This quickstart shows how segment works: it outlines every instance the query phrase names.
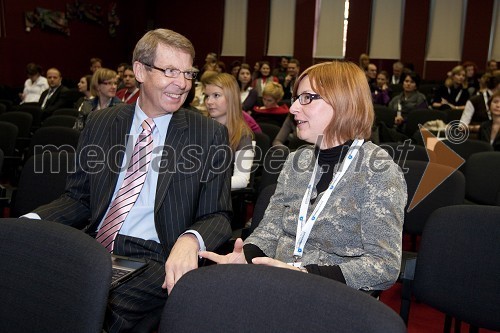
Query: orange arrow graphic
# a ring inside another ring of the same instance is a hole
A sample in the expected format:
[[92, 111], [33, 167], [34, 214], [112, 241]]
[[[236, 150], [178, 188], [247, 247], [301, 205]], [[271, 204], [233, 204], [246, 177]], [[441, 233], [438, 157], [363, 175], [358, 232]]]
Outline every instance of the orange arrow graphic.
[[[430, 163], [428, 163], [407, 211], [408, 213], [423, 200], [436, 188], [442, 183], [462, 165], [465, 161], [463, 158], [441, 141], [428, 130], [420, 125], [419, 126], [420, 130], [426, 149], [429, 141], [435, 141], [435, 145], [433, 150], [438, 150], [439, 154], [428, 155]], [[436, 164], [439, 164], [448, 166], [452, 169], [448, 169], [436, 167]]]

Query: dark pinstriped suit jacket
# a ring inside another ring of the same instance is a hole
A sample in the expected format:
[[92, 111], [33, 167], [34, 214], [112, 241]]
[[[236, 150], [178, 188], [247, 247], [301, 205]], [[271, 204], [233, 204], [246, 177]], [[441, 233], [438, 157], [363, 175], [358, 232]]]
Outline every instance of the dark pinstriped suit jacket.
[[[213, 250], [231, 237], [231, 230], [229, 221], [231, 212], [230, 187], [232, 156], [229, 149], [227, 129], [218, 123], [195, 112], [182, 109], [174, 113], [169, 126], [164, 145], [156, 192], [155, 207], [155, 225], [160, 241], [167, 256], [179, 235], [188, 229], [197, 230], [204, 239], [207, 249]], [[135, 105], [124, 104], [92, 113], [80, 138], [78, 149], [78, 163], [76, 172], [68, 177], [65, 194], [51, 203], [38, 208], [34, 211], [43, 219], [55, 221], [81, 228], [87, 226], [87, 232], [91, 234], [95, 232], [109, 205], [116, 185], [125, 150], [126, 138], [132, 123]]]

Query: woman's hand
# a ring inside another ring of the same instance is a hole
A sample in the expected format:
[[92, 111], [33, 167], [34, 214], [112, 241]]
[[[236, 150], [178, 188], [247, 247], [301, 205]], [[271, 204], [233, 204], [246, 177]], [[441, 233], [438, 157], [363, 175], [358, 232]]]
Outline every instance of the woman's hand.
[[401, 116], [396, 116], [395, 119], [395, 121], [394, 121], [396, 125], [399, 125], [403, 123], [404, 122], [404, 118]]
[[300, 271], [300, 269], [298, 268], [278, 260], [267, 257], [257, 257], [252, 259], [252, 263], [255, 264], [276, 267]]
[[233, 252], [226, 255], [219, 255], [213, 252], [205, 251], [200, 251], [199, 256], [210, 260], [218, 264], [247, 264], [244, 254], [243, 249], [243, 240], [239, 237], [235, 242]]

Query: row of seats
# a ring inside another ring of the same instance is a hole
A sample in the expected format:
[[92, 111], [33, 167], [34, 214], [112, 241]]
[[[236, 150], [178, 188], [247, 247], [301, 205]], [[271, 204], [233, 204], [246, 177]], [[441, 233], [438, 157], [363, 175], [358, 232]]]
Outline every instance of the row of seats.
[[[453, 121], [460, 120], [463, 110], [435, 110], [423, 108], [424, 109], [414, 109], [409, 111], [407, 117], [403, 134], [410, 138], [414, 138], [415, 134], [418, 130], [420, 125], [424, 125], [427, 121], [440, 120], [447, 124]], [[389, 128], [393, 128], [397, 111], [389, 108], [389, 107], [381, 105], [374, 105], [375, 117], [375, 121], [378, 125], [379, 121]]]
[[[334, 332], [406, 332], [404, 320], [408, 320], [410, 298], [404, 298], [401, 318], [391, 309], [377, 300], [338, 282], [313, 275], [273, 267], [249, 265], [213, 265], [191, 271], [180, 279], [167, 300], [158, 332], [195, 332], [199, 331], [260, 332], [295, 331]], [[78, 332], [101, 332], [111, 278], [111, 262], [109, 253], [91, 238], [80, 231], [70, 227], [49, 222], [24, 219], [0, 219], [0, 244], [5, 261], [0, 267], [0, 291], [4, 297], [0, 309], [0, 331], [47, 332], [65, 331]], [[441, 208], [432, 213], [424, 233], [414, 275], [410, 281], [416, 299], [435, 308], [460, 322], [468, 322], [473, 328], [500, 329], [500, 310], [498, 280], [500, 274], [499, 251], [490, 251], [499, 247], [500, 231], [500, 207], [483, 207], [468, 205], [459, 205]]]
[[[418, 205], [413, 210], [409, 211], [405, 208], [405, 226], [410, 219], [412, 213], [415, 218], [415, 224], [422, 227], [421, 231], [416, 230], [418, 234], [426, 231], [426, 223], [437, 208], [443, 206], [462, 204], [465, 196], [465, 180], [463, 176], [460, 172], [456, 172], [444, 182]], [[403, 166], [415, 172], [408, 172], [405, 176], [408, 185], [409, 193], [409, 200], [413, 197], [422, 175], [424, 171], [428, 166], [425, 162], [414, 163], [407, 160]], [[484, 164], [489, 164], [492, 159], [498, 157], [497, 153], [488, 153], [495, 157], [488, 156], [478, 160]], [[267, 156], [271, 161], [275, 161], [271, 158], [272, 154], [264, 154], [257, 161], [262, 160], [263, 165]], [[470, 155], [468, 162], [473, 160], [477, 156], [482, 155], [477, 153]], [[491, 174], [484, 171], [478, 170], [479, 175], [487, 176]], [[491, 182], [486, 181], [484, 184], [488, 185], [493, 189], [490, 193], [494, 191], [494, 186], [491, 186]], [[411, 228], [409, 223], [405, 230], [407, 232], [412, 232]], [[259, 185], [257, 193], [261, 194], [264, 192]], [[497, 186], [495, 200], [498, 200], [498, 188]], [[283, 162], [287, 158], [282, 155], [280, 161]], [[437, 168], [445, 169], [447, 167], [438, 165]], [[463, 318], [454, 314], [452, 317]], [[256, 225], [252, 221], [252, 229]], [[492, 168], [494, 172], [498, 172], [498, 167], [496, 170]], [[415, 178], [409, 178], [411, 173]], [[265, 175], [261, 173], [261, 179]], [[277, 179], [277, 172], [274, 173]], [[264, 200], [267, 206], [268, 201]], [[479, 168], [480, 164], [475, 166]], [[270, 150], [262, 150], [268, 152]], [[258, 196], [257, 200], [261, 199]]]
[[42, 152], [38, 147], [35, 152], [35, 147], [46, 146], [46, 149], [55, 150], [59, 147], [69, 150], [75, 150], [76, 148], [79, 136], [79, 131], [71, 129], [75, 122], [77, 111], [73, 109], [62, 109], [56, 111], [53, 115], [45, 119], [41, 126], [35, 126], [32, 114], [24, 111], [12, 111], [0, 114], [0, 147], [7, 159], [3, 173], [8, 182], [15, 184], [17, 183], [19, 172], [26, 160], [33, 154]]

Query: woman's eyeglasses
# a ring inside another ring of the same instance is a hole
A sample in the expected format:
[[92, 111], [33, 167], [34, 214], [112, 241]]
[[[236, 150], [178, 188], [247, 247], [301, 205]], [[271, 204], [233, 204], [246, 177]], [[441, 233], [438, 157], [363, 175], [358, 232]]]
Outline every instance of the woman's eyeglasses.
[[294, 97], [291, 98], [292, 105], [298, 98], [300, 104], [302, 105], [306, 105], [310, 104], [313, 100], [322, 99], [322, 98], [319, 94], [307, 93], [303, 93], [298, 96]]
[[107, 86], [114, 85], [112, 86], [116, 86], [119, 84], [115, 81], [103, 81], [105, 82], [101, 82], [99, 83]]

